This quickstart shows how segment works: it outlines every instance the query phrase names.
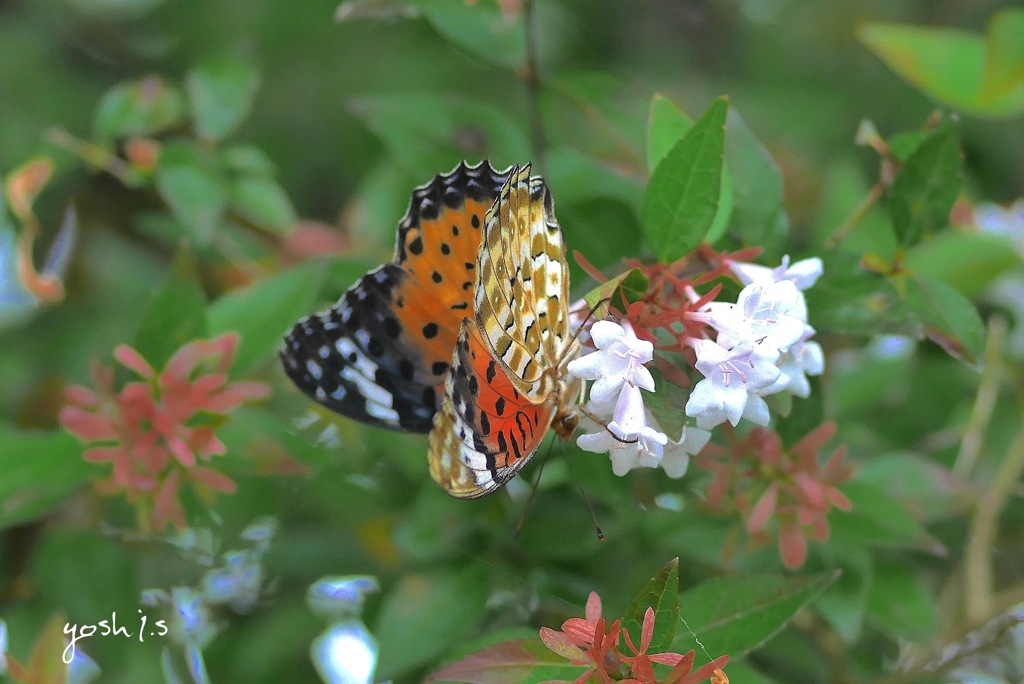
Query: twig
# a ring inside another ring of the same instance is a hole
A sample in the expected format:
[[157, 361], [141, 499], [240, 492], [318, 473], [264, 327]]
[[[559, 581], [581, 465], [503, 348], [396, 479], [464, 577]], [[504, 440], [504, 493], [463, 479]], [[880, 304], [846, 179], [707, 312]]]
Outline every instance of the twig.
[[961, 442], [959, 451], [952, 470], [953, 475], [966, 479], [970, 477], [980, 453], [986, 431], [992, 415], [998, 394], [1000, 381], [1003, 377], [1003, 368], [1001, 352], [1007, 329], [1007, 321], [999, 316], [993, 316], [990, 321], [984, 359], [983, 373], [969, 420]]
[[542, 173], [546, 171], [546, 141], [539, 101], [540, 80], [538, 65], [539, 61], [536, 40], [536, 28], [534, 6], [534, 0], [523, 0], [523, 11], [526, 48], [526, 62], [520, 74], [525, 86], [533, 159], [533, 163]]
[[991, 560], [1000, 515], [1006, 502], [1017, 486], [1024, 470], [1024, 428], [1017, 435], [1001, 463], [989, 488], [979, 497], [970, 528], [965, 557], [965, 594], [964, 613], [969, 625], [980, 625], [992, 617], [994, 606], [993, 578]]
[[880, 182], [871, 189], [861, 202], [836, 230], [826, 242], [824, 246], [828, 249], [834, 248], [849, 235], [858, 223], [883, 195], [886, 189], [886, 185]]

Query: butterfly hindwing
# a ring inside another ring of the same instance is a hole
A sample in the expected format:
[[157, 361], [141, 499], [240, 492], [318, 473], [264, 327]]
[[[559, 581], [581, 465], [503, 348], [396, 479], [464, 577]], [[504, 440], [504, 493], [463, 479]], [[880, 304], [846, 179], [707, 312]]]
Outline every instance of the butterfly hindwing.
[[427, 433], [443, 392], [461, 320], [472, 313], [478, 253], [486, 215], [510, 171], [497, 172], [485, 161], [473, 167], [464, 163], [414, 190], [407, 213], [399, 223], [394, 260], [364, 275], [330, 309], [299, 320], [287, 337], [280, 353], [287, 375], [309, 396], [338, 413], [367, 423], [398, 430]]
[[518, 391], [491, 353], [475, 321], [467, 318], [463, 323], [446, 386], [445, 400], [435, 419], [429, 442], [429, 466], [432, 477], [451, 495], [461, 498], [474, 498], [485, 495], [505, 484], [528, 462], [544, 439], [554, 413], [554, 401], [534, 403]]

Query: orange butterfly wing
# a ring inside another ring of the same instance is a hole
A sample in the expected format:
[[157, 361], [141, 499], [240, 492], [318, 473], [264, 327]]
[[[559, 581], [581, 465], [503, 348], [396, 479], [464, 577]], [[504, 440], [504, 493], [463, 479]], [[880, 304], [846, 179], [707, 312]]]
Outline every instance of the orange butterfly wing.
[[485, 161], [473, 167], [463, 163], [414, 190], [407, 213], [399, 223], [394, 260], [365, 274], [330, 309], [301, 319], [288, 334], [280, 355], [286, 373], [301, 390], [323, 405], [350, 418], [383, 427], [412, 432], [428, 432], [440, 402], [462, 318], [473, 313], [473, 292], [477, 279], [475, 274], [485, 215], [511, 170], [497, 172]]

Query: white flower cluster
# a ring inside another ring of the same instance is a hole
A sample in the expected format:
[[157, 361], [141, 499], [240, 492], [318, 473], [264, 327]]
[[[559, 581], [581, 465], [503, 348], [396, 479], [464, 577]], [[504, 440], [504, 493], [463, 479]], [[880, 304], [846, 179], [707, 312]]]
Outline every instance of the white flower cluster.
[[583, 434], [576, 440], [579, 447], [587, 451], [610, 454], [614, 473], [621, 476], [638, 467], [662, 467], [670, 477], [681, 477], [687, 470], [690, 455], [699, 452], [710, 438], [710, 432], [697, 428], [687, 428], [678, 440], [671, 440], [665, 435], [649, 410], [645, 407], [641, 390], [654, 392], [654, 378], [645, 365], [653, 359], [653, 343], [637, 338], [628, 322], [625, 327], [610, 321], [597, 321], [590, 329], [591, 338], [597, 350], [569, 363], [568, 373], [585, 380], [592, 380], [587, 412], [606, 426], [594, 425], [595, 432]]
[[645, 405], [642, 391], [655, 392], [654, 378], [645, 365], [653, 360], [653, 343], [638, 339], [628, 322], [597, 321], [588, 331], [596, 350], [569, 363], [569, 374], [592, 383], [585, 413], [593, 430], [578, 437], [577, 444], [586, 451], [610, 454], [614, 473], [620, 476], [637, 467], [662, 467], [670, 477], [680, 477], [686, 472], [691, 455], [698, 453], [710, 439], [710, 429], [728, 420], [734, 427], [742, 417], [762, 426], [769, 423], [768, 406], [763, 397], [783, 390], [800, 397], [810, 396], [809, 375], [820, 375], [825, 368], [822, 347], [810, 339], [816, 332], [807, 322], [807, 307], [802, 291], [812, 286], [822, 273], [822, 261], [816, 257], [790, 264], [787, 256], [777, 269], [733, 261], [729, 266], [744, 285], [736, 303], [711, 302], [689, 316], [717, 330], [716, 340], [694, 339], [690, 342], [696, 353], [696, 367], [705, 377], [693, 387], [684, 414], [696, 419], [696, 426], [687, 426], [677, 440], [669, 439]]
[[774, 269], [747, 263], [731, 262], [732, 270], [745, 286], [735, 304], [712, 302], [690, 316], [706, 323], [718, 332], [717, 340], [696, 339], [691, 342], [697, 356], [696, 367], [706, 377], [694, 387], [686, 406], [686, 415], [696, 418], [698, 427], [709, 429], [727, 420], [735, 426], [741, 417], [760, 425], [767, 425], [769, 421], [768, 406], [762, 397], [786, 390], [797, 397], [807, 397], [811, 393], [807, 375], [820, 375], [824, 369], [824, 356], [820, 345], [810, 340], [816, 331], [807, 323], [807, 307], [802, 291], [811, 287], [822, 273], [822, 261], [817, 258], [803, 260], [790, 265], [788, 257], [784, 257], [781, 266]]

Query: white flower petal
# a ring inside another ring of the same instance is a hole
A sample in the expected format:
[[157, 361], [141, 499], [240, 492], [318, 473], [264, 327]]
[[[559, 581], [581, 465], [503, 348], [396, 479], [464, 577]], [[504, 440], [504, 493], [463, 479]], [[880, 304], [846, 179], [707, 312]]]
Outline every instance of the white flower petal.
[[[742, 413], [742, 417], [758, 425], [767, 426], [770, 421], [770, 415], [768, 405], [761, 396], [754, 394], [749, 394]], [[735, 423], [731, 421], [734, 427], [738, 422], [738, 417]]]
[[570, 361], [566, 368], [569, 374], [585, 380], [594, 380], [604, 374], [604, 365], [602, 355], [596, 351], [577, 358]]
[[616, 432], [621, 435], [636, 435], [646, 425], [644, 404], [640, 389], [627, 383], [623, 387], [616, 404], [613, 420], [613, 424], [620, 426], [623, 432]]
[[578, 437], [576, 442], [578, 447], [583, 450], [595, 453], [607, 453], [611, 447], [611, 443], [615, 441], [603, 428], [601, 432], [583, 434]]
[[614, 322], [606, 320], [601, 320], [594, 323], [590, 329], [590, 334], [595, 346], [602, 351], [617, 341], [622, 341], [626, 336], [626, 332], [621, 326]]
[[805, 290], [813, 286], [823, 273], [823, 263], [821, 259], [817, 257], [812, 257], [795, 263], [786, 270], [786, 278], [793, 281], [796, 286], [799, 290]]

